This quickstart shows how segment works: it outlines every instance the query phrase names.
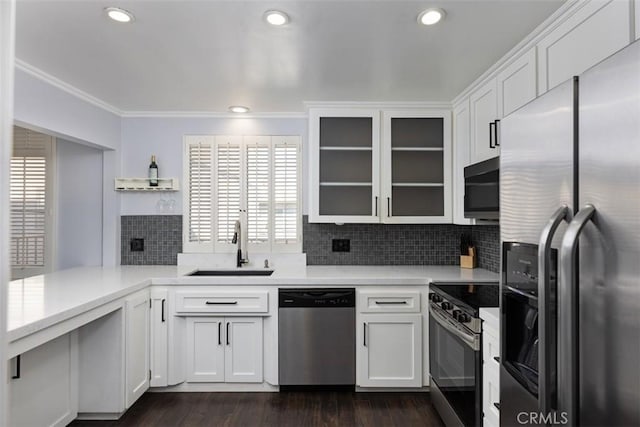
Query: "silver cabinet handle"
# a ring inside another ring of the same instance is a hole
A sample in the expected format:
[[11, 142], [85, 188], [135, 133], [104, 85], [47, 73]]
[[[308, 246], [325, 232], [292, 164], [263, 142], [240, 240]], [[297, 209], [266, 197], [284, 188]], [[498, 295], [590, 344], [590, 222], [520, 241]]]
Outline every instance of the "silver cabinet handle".
[[578, 364], [575, 362], [577, 354], [577, 284], [575, 270], [577, 258], [576, 253], [578, 238], [584, 227], [594, 216], [596, 210], [593, 205], [587, 205], [579, 211], [569, 225], [563, 238], [560, 250], [558, 293], [558, 348], [559, 352], [558, 371], [558, 396], [559, 410], [566, 412], [569, 425], [575, 424], [577, 411]]
[[204, 303], [207, 305], [237, 305], [238, 303], [237, 301], [225, 302], [207, 301]]
[[569, 222], [571, 213], [567, 205], [563, 205], [553, 213], [540, 235], [538, 255], [538, 309], [539, 343], [539, 379], [538, 392], [539, 412], [546, 414], [550, 412], [552, 403], [551, 400], [552, 379], [551, 377], [552, 355], [548, 347], [553, 329], [556, 326], [549, 321], [548, 300], [550, 293], [550, 273], [549, 269], [550, 263], [551, 246], [554, 235], [558, 227], [563, 220]]

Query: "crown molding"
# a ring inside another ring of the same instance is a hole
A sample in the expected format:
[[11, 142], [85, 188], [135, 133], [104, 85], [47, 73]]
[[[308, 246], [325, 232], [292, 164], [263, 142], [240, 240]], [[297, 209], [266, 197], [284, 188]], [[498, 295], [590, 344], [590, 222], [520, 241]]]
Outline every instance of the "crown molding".
[[258, 112], [252, 113], [241, 113], [197, 111], [127, 111], [120, 114], [124, 118], [213, 118], [236, 119], [246, 119], [250, 118], [255, 119], [305, 119], [309, 117], [306, 112], [276, 112], [262, 113]]
[[74, 86], [47, 73], [42, 70], [31, 65], [22, 60], [15, 58], [15, 65], [16, 69], [20, 70], [63, 91], [69, 93], [77, 98], [118, 116], [122, 116], [123, 112], [114, 106], [86, 92], [81, 90]]
[[385, 109], [451, 109], [453, 103], [447, 102], [410, 101], [408, 102], [398, 101], [368, 101], [364, 102], [354, 101], [341, 101], [337, 102], [333, 101], [304, 101], [303, 103], [306, 109], [313, 108], [362, 108]]
[[[308, 112], [257, 112], [242, 114], [227, 112], [197, 111], [124, 111], [60, 79], [49, 74], [34, 66], [16, 58], [15, 64], [16, 68], [75, 97], [122, 118], [209, 118], [232, 119], [308, 119]], [[304, 101], [303, 104], [306, 111], [310, 108], [364, 108], [391, 109], [451, 109], [452, 102], [424, 102], [420, 101], [406, 102], [399, 101], [393, 102], [323, 101]]]

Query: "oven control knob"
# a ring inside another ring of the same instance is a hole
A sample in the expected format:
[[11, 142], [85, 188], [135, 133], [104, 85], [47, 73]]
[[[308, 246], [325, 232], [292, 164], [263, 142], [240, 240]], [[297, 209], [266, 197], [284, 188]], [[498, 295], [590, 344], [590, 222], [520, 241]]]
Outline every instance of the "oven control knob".
[[433, 293], [431, 293], [430, 296], [431, 301], [435, 302], [433, 303], [438, 303], [442, 301], [442, 297], [440, 295]]
[[462, 313], [461, 310], [455, 309], [452, 312], [452, 314], [453, 318], [457, 320], [459, 315]]
[[441, 303], [441, 308], [445, 310], [450, 310], [452, 308], [452, 304], [446, 301]]
[[455, 319], [462, 323], [466, 323], [470, 321], [471, 320], [469, 315], [465, 313], [460, 313]]

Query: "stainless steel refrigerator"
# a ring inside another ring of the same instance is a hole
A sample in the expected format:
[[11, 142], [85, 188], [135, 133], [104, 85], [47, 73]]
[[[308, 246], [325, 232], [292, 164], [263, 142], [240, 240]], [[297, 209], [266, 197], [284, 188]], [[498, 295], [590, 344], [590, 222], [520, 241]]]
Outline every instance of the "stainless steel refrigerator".
[[501, 296], [501, 354], [500, 405], [501, 425], [545, 424], [592, 425], [605, 426], [640, 425], [640, 42], [636, 42], [577, 77], [551, 90], [501, 121], [500, 214], [502, 255]]

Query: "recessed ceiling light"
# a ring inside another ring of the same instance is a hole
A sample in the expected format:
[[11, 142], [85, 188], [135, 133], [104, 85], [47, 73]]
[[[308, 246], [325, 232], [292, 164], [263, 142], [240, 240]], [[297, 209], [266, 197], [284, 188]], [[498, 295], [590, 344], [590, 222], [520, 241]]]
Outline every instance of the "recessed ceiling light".
[[285, 13], [281, 11], [275, 10], [270, 10], [264, 13], [264, 17], [265, 21], [270, 24], [276, 26], [281, 26], [287, 24], [289, 21], [289, 16]]
[[132, 13], [123, 9], [115, 7], [106, 7], [105, 11], [108, 17], [115, 21], [123, 23], [133, 22], [134, 18]]
[[438, 8], [431, 8], [425, 10], [419, 14], [417, 19], [420, 24], [427, 25], [433, 25], [441, 21], [445, 16], [445, 10]]
[[237, 113], [246, 113], [250, 111], [250, 110], [248, 107], [244, 106], [230, 106], [229, 109], [230, 112]]

